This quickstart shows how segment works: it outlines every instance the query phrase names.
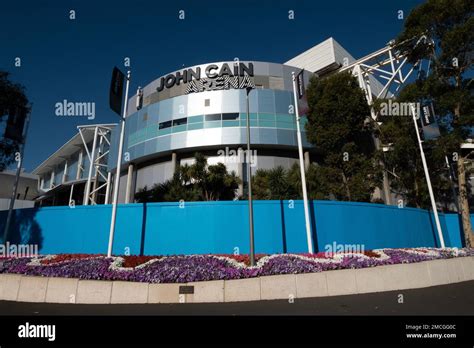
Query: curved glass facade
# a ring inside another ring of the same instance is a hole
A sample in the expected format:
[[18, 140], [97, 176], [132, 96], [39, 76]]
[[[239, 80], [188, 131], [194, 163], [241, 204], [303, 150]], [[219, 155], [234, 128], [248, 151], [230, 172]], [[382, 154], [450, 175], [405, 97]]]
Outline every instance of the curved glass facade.
[[[196, 148], [205, 149], [233, 147], [246, 144], [246, 89], [228, 89], [185, 94], [183, 84], [172, 88], [182, 94], [166, 98], [156, 96], [163, 92], [158, 92], [149, 86], [157, 86], [158, 79], [144, 88], [144, 106], [138, 111], [135, 107], [135, 97], [130, 98], [124, 141], [124, 152], [127, 152], [130, 161], [140, 162], [141, 158], [159, 157], [175, 151], [182, 152], [193, 152]], [[249, 108], [251, 132], [251, 142], [253, 149], [262, 146], [274, 148], [296, 148], [297, 144], [293, 94], [291, 80], [291, 71], [298, 71], [297, 69], [279, 64], [255, 62], [253, 81], [255, 88], [249, 92]], [[304, 147], [311, 147], [306, 141], [304, 129], [306, 119], [303, 115], [300, 121]], [[116, 154], [112, 153], [109, 168], [115, 167]], [[118, 128], [113, 133], [112, 142], [118, 143]], [[304, 76], [308, 82], [310, 72]], [[229, 66], [234, 62], [228, 62]], [[118, 145], [111, 148], [116, 149]]]

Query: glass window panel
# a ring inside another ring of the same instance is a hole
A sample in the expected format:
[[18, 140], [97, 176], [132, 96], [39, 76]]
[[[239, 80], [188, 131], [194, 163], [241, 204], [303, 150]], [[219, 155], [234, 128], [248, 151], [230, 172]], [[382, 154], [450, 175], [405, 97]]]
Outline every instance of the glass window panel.
[[222, 119], [225, 120], [237, 120], [239, 117], [239, 113], [226, 113], [222, 115]]
[[[159, 113], [162, 120], [164, 116], [167, 119], [171, 118], [173, 106], [173, 99], [164, 99], [166, 100], [162, 100], [159, 104]], [[163, 89], [166, 90], [166, 89], [167, 88]]]
[[193, 124], [188, 124], [188, 130], [192, 130], [201, 129], [203, 128], [203, 123], [191, 123]]
[[275, 98], [274, 91], [270, 90], [266, 89], [268, 90], [258, 90], [258, 110], [259, 112], [270, 113], [275, 113]]
[[188, 123], [196, 123], [203, 122], [203, 116], [191, 116], [193, 117], [188, 117]]
[[[254, 90], [250, 92], [249, 97], [249, 108], [250, 112], [257, 112], [258, 110], [258, 99], [257, 92], [259, 92], [262, 90]], [[246, 106], [244, 106], [244, 110], [246, 110]], [[244, 99], [245, 97], [245, 92], [244, 94]], [[244, 105], [246, 105], [245, 102]]]
[[220, 121], [222, 116], [221, 114], [212, 114], [208, 115], [205, 115], [205, 121]]
[[223, 122], [223, 127], [238, 127], [240, 126], [240, 122], [237, 120], [232, 120], [234, 121], [228, 120], [224, 121]]
[[155, 125], [147, 127], [146, 132], [146, 137], [147, 139], [152, 138], [157, 136], [158, 129], [157, 125]]
[[173, 120], [173, 126], [185, 125], [187, 122], [187, 118], [179, 118], [181, 119], [177, 119]]
[[176, 126], [173, 126], [172, 131], [174, 133], [186, 131], [186, 124], [182, 125]]
[[168, 128], [172, 126], [172, 121], [165, 121], [167, 122], [163, 122], [159, 124], [159, 128], [160, 130], [166, 128]]
[[[257, 126], [258, 114], [256, 113], [250, 113], [250, 121], [251, 125], [253, 125]], [[246, 126], [246, 122], [247, 118], [245, 113], [241, 113], [240, 116], [241, 126]]]
[[160, 129], [158, 132], [158, 136], [167, 135], [165, 134], [170, 134], [171, 132], [171, 128], [162, 128], [164, 129]]
[[276, 114], [276, 120], [282, 122], [295, 122], [295, 117], [294, 115], [286, 114]]
[[144, 140], [145, 140], [146, 134], [146, 130], [145, 128], [135, 133], [136, 135], [135, 140], [137, 141], [135, 142], [140, 142]]
[[210, 122], [205, 122], [204, 124], [204, 128], [212, 128], [221, 127], [221, 121], [212, 121]]
[[296, 124], [291, 123], [287, 122], [276, 121], [276, 128], [291, 129], [296, 129]]
[[259, 113], [258, 117], [259, 121], [275, 121], [275, 115], [273, 114], [265, 114]]
[[260, 120], [259, 123], [259, 127], [266, 127], [275, 128], [276, 124], [275, 121], [270, 121]]
[[274, 90], [275, 96], [275, 113], [288, 113], [289, 109], [289, 105], [293, 105], [293, 101], [291, 97], [292, 92], [288, 91], [280, 91], [276, 90], [275, 92]]

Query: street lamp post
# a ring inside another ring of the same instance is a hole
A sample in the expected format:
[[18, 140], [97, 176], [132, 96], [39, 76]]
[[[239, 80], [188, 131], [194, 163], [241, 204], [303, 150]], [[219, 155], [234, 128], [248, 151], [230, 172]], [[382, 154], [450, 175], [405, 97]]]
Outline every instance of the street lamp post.
[[424, 152], [421, 138], [417, 121], [417, 117], [420, 117], [417, 112], [415, 108], [414, 104], [411, 104], [412, 117], [414, 125], [419, 147], [426, 180], [428, 188], [431, 203], [434, 216], [440, 244], [441, 248], [445, 249], [445, 244], [441, 226], [439, 218], [438, 213], [431, 182], [428, 168], [427, 163]]
[[127, 72], [126, 81], [125, 98], [122, 117], [121, 115], [120, 130], [119, 145], [117, 159], [117, 165], [115, 177], [114, 182], [114, 186], [112, 206], [112, 211], [110, 227], [108, 248], [107, 257], [111, 257], [112, 255], [114, 237], [116, 220], [117, 208], [118, 195], [120, 178], [120, 174], [122, 159], [125, 128], [126, 117], [128, 102], [128, 95], [131, 72], [129, 71]]
[[297, 78], [294, 72], [292, 72], [293, 87], [294, 97], [294, 104], [296, 119], [296, 128], [298, 147], [300, 169], [301, 181], [302, 185], [303, 201], [305, 220], [306, 231], [307, 239], [308, 253], [313, 254], [314, 250], [311, 231], [308, 202], [305, 171], [304, 164], [303, 150], [300, 127], [300, 120], [298, 104]]
[[249, 219], [250, 245], [250, 265], [254, 267], [255, 263], [254, 236], [253, 206], [252, 198], [251, 177], [251, 169], [250, 156], [251, 152], [250, 147], [250, 135], [249, 102], [249, 94], [253, 87], [246, 87], [246, 113], [247, 143], [247, 147], [246, 162], [248, 186], [248, 197]]

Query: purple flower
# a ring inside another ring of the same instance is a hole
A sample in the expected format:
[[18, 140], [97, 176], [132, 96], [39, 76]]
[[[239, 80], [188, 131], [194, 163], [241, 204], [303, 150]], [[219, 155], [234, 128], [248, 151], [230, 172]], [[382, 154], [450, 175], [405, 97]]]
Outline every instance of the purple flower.
[[155, 283], [180, 283], [215, 280], [241, 279], [261, 276], [320, 272], [329, 270], [362, 268], [393, 264], [418, 262], [441, 258], [450, 258], [458, 256], [474, 256], [474, 249], [460, 249], [456, 252], [450, 249], [423, 248], [425, 249], [385, 249], [378, 251], [374, 250], [370, 256], [378, 253], [381, 257], [368, 257], [362, 254], [342, 255], [334, 255], [333, 258], [324, 259], [293, 254], [281, 254], [264, 257], [255, 267], [249, 267], [242, 264], [238, 264], [230, 257], [217, 257], [210, 255], [170, 256], [133, 268], [122, 268], [112, 263], [121, 259], [95, 256], [77, 259], [71, 258], [65, 261], [55, 263], [53, 258], [49, 264], [41, 264], [38, 259], [30, 258], [0, 258], [0, 273], [11, 273], [35, 276], [60, 277], [86, 279], [116, 280]]

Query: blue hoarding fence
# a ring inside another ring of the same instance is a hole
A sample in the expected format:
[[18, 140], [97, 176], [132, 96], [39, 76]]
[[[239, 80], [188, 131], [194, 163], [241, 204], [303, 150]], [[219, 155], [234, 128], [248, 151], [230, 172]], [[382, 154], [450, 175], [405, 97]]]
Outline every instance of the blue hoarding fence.
[[[169, 255], [174, 254], [238, 253], [244, 254], [249, 252], [248, 226], [248, 207], [246, 201], [214, 201], [210, 202], [179, 202], [127, 204], [119, 204], [113, 254]], [[331, 201], [311, 201], [310, 212], [315, 251], [325, 251], [328, 246], [339, 245], [356, 245], [363, 249], [415, 247], [439, 247], [433, 215], [426, 210], [367, 203]], [[18, 244], [37, 244], [41, 254], [58, 253], [96, 253], [105, 254], [107, 250], [111, 205], [69, 207], [65, 206], [23, 209], [15, 210], [9, 241]], [[299, 200], [254, 201], [255, 229], [255, 247], [257, 253], [281, 253], [285, 252], [306, 253], [307, 249], [303, 202]], [[440, 214], [446, 246], [462, 247], [462, 235], [456, 214]], [[0, 212], [0, 232], [5, 224], [6, 212]]]

